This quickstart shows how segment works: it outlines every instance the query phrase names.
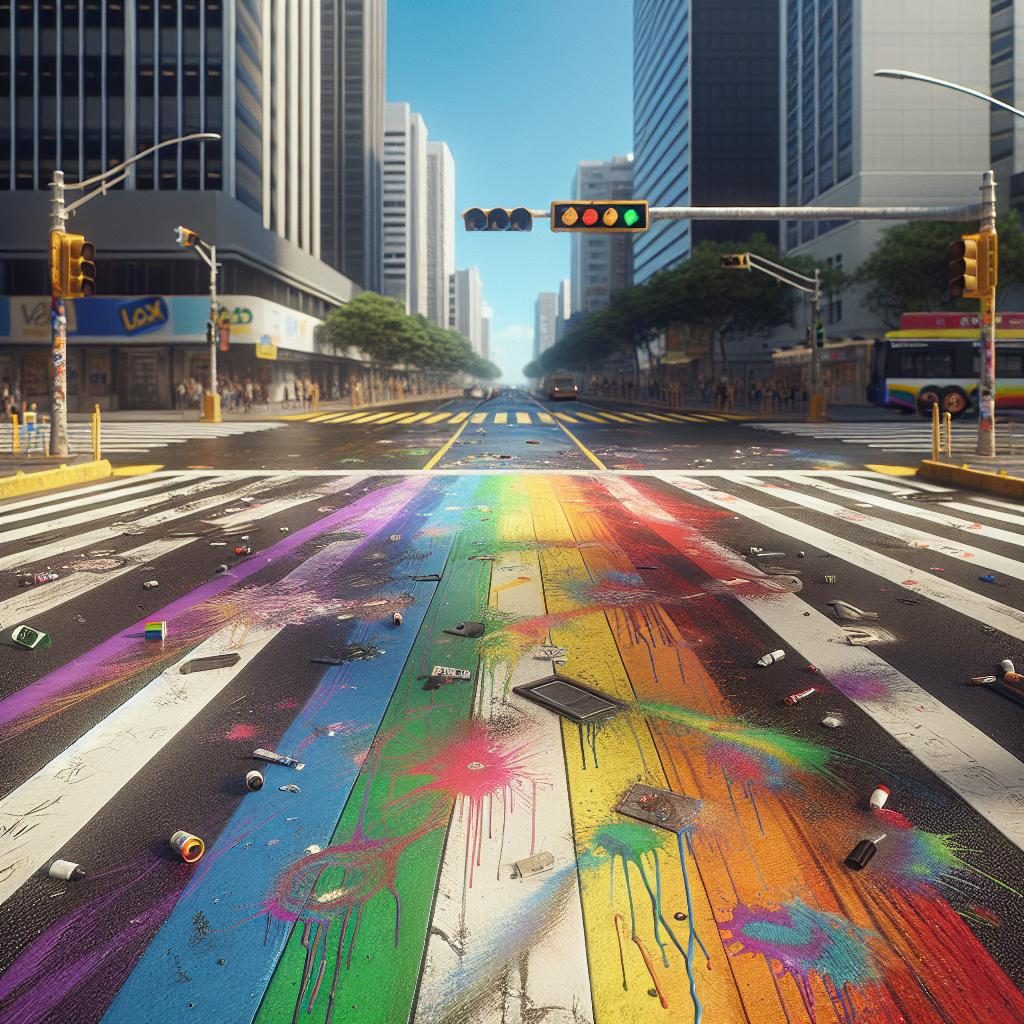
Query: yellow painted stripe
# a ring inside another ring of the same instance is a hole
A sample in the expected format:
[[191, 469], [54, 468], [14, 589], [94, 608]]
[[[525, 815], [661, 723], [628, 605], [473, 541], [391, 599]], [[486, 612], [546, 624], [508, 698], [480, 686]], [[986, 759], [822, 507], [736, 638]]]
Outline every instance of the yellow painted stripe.
[[322, 422], [330, 419], [337, 414], [335, 413], [321, 413], [312, 415], [308, 414], [302, 414], [301, 416], [287, 417], [290, 419], [303, 419], [307, 422], [316, 423]]
[[538, 418], [541, 423], [546, 424], [554, 424], [555, 420], [551, 414], [544, 412], [540, 412], [542, 413], [538, 413]]
[[575, 424], [580, 422], [575, 418], [565, 413], [559, 412], [554, 414], [561, 421]]
[[425, 470], [431, 470], [449, 450], [468, 425], [468, 420], [461, 423], [456, 431], [440, 449], [434, 454], [423, 468]]
[[[866, 469], [882, 474], [894, 476], [913, 476], [917, 474], [917, 467], [897, 465], [865, 464]], [[114, 474], [117, 475], [117, 470]]]
[[451, 414], [447, 412], [436, 414], [431, 416], [425, 420], [425, 424], [434, 424], [449, 420]]
[[678, 422], [685, 422], [689, 423], [698, 422], [703, 422], [695, 417], [690, 415], [675, 413], [669, 413], [670, 418]]
[[378, 421], [378, 425], [394, 422], [404, 417], [407, 413], [399, 411], [399, 412], [391, 413]]
[[502, 425], [507, 423], [508, 419], [507, 413], [496, 413], [494, 416], [494, 423], [497, 424]]
[[600, 415], [610, 421], [615, 422], [626, 423], [629, 421], [620, 416], [611, 412], [605, 411], [601, 411]]
[[355, 423], [365, 423], [374, 422], [388, 414], [385, 412], [375, 412], [368, 414], [362, 415], [352, 419], [348, 422]]
[[648, 423], [654, 422], [649, 415], [645, 415], [630, 413], [622, 413], [622, 415], [628, 417], [628, 419], [639, 422]]
[[675, 422], [666, 415], [654, 413], [649, 414], [653, 419], [657, 420], [670, 423]]
[[131, 477], [145, 475], [161, 470], [164, 464], [139, 464], [135, 465], [120, 466], [114, 469], [112, 473], [112, 477]]
[[596, 416], [583, 412], [578, 412], [577, 415], [581, 418], [590, 422], [602, 424], [605, 424], [606, 421]]
[[557, 425], [597, 468], [601, 470], [606, 470], [607, 468], [596, 455], [595, 455], [562, 423], [560, 421]]
[[369, 414], [364, 410], [360, 410], [358, 411], [354, 411], [332, 415], [329, 419], [329, 421], [334, 423], [343, 422], [348, 422]]
[[716, 423], [725, 422], [724, 418], [713, 414], [703, 413], [690, 414], [699, 421]]
[[317, 414], [306, 412], [308, 413], [302, 413], [282, 415], [275, 418], [281, 421], [303, 421], [308, 420]]
[[404, 424], [408, 424], [417, 422], [425, 418], [429, 415], [429, 412], [419, 412], [411, 414], [405, 416], [397, 422]]
[[453, 425], [460, 423], [467, 418], [470, 414], [463, 412], [455, 415], [450, 418], [449, 423]]
[[530, 414], [526, 412], [516, 412], [516, 422], [521, 425], [528, 425], [532, 424], [532, 420]]
[[485, 421], [487, 413], [474, 413], [471, 417], [471, 423], [476, 424], [481, 424]]

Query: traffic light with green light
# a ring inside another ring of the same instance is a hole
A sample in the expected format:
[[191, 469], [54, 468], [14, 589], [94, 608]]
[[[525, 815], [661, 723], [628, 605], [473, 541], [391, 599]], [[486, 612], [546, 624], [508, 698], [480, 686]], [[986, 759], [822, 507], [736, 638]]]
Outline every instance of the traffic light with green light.
[[740, 253], [738, 254], [728, 254], [720, 257], [720, 267], [723, 269], [735, 269], [750, 270], [751, 268], [749, 253]]
[[531, 231], [533, 222], [532, 214], [528, 209], [521, 207], [515, 208], [469, 208], [462, 214], [466, 231]]
[[618, 200], [586, 201], [557, 201], [551, 204], [551, 230], [556, 232], [563, 231], [588, 231], [598, 233], [636, 233], [645, 231], [649, 228], [648, 205], [647, 200]]

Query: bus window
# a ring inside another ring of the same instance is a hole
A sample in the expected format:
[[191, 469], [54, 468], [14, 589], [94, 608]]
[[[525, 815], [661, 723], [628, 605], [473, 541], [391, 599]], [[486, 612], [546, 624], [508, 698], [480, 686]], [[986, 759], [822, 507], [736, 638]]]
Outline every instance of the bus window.
[[999, 353], [997, 350], [996, 367], [996, 374], [998, 378], [1006, 377], [1019, 378], [1024, 377], [1024, 354], [1016, 352]]
[[953, 350], [949, 348], [934, 348], [923, 353], [922, 370], [915, 376], [922, 376], [932, 380], [949, 378], [954, 376], [953, 369]]

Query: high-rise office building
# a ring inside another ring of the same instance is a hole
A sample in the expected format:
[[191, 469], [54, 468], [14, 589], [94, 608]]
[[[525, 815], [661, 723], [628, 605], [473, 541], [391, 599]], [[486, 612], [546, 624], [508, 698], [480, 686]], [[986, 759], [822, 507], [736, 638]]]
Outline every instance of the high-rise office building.
[[381, 213], [385, 92], [386, 0], [319, 0], [321, 15], [321, 257], [364, 289], [381, 291], [382, 227]]
[[399, 299], [410, 314], [427, 314], [427, 132], [422, 116], [412, 111], [408, 103], [387, 102], [385, 113], [384, 165], [383, 174], [383, 294]]
[[572, 313], [571, 288], [571, 280], [567, 278], [560, 281], [557, 293], [557, 305], [555, 327], [555, 341], [559, 341], [563, 335]]
[[[1024, 12], [1024, 5], [1018, 0], [991, 0], [990, 44], [991, 64], [990, 87], [984, 91], [1004, 102], [1020, 107], [1024, 94]], [[1007, 111], [992, 106], [990, 165], [995, 170], [1001, 208], [1012, 206], [1024, 214], [1024, 120]]]
[[[633, 237], [627, 233], [613, 234], [576, 232], [571, 235], [571, 301], [573, 310], [587, 313], [608, 305], [614, 292], [633, 284]], [[571, 186], [573, 199], [629, 199], [633, 193], [633, 159], [628, 156], [614, 156], [611, 161], [581, 161]]]
[[493, 318], [493, 311], [490, 306], [484, 303], [482, 307], [481, 324], [481, 356], [486, 360], [490, 360], [490, 348], [491, 330]]
[[[784, 0], [784, 134], [780, 140], [783, 171], [782, 201], [787, 205], [878, 206], [965, 204], [976, 200], [990, 145], [990, 115], [985, 105], [969, 97], [917, 83], [873, 77], [874, 69], [897, 64], [985, 91], [989, 85], [991, 42], [988, 18], [955, 0], [903, 0], [898, 4], [858, 4], [850, 0]], [[784, 250], [804, 252], [847, 272], [855, 271], [889, 224], [875, 221], [791, 222], [784, 224]], [[857, 290], [847, 289], [842, 300], [833, 296], [825, 306], [825, 320], [842, 333], [869, 333], [880, 326], [876, 317], [862, 307]]]
[[471, 267], [463, 270], [456, 270], [449, 279], [449, 326], [455, 329], [467, 339], [477, 354], [483, 355], [483, 329], [482, 324], [483, 308], [482, 285], [478, 268]]
[[535, 314], [533, 355], [534, 359], [555, 343], [558, 308], [558, 297], [557, 293], [541, 292], [535, 301]]
[[444, 328], [448, 321], [448, 281], [455, 268], [455, 165], [448, 146], [443, 142], [427, 141], [426, 283], [426, 318]]
[[125, 181], [81, 209], [68, 228], [85, 234], [97, 247], [99, 297], [67, 302], [69, 408], [168, 408], [177, 383], [207, 376], [208, 269], [194, 254], [175, 246], [175, 227], [183, 223], [217, 246], [222, 325], [231, 328], [217, 366], [224, 376], [249, 377], [280, 398], [280, 385], [294, 376], [318, 376], [326, 394], [342, 360], [318, 348], [314, 329], [330, 308], [352, 297], [354, 283], [322, 259], [321, 115], [321, 0], [126, 1], [119, 3], [12, 3], [0, 24], [0, 255], [0, 378], [19, 379], [25, 399], [46, 403], [48, 390], [49, 297], [47, 272], [48, 185], [53, 169], [62, 169], [68, 184], [111, 167], [157, 142], [200, 131], [218, 132], [223, 141], [170, 146], [134, 165]]
[[[779, 0], [634, 0], [634, 182], [636, 195], [657, 206], [776, 205], [778, 193]], [[777, 239], [777, 223], [657, 221], [634, 241], [634, 279], [639, 283], [688, 257], [693, 247], [706, 239], [742, 241], [757, 230]]]

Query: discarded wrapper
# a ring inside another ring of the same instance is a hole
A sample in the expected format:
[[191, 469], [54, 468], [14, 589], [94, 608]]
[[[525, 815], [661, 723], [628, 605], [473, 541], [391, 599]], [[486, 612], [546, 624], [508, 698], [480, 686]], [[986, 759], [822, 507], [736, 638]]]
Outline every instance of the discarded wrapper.
[[639, 783], [633, 785], [618, 805], [616, 809], [619, 813], [656, 826], [678, 833], [693, 823], [701, 807], [701, 801], [695, 798]]
[[142, 588], [145, 590], [150, 590], [155, 589], [159, 587], [159, 582], [156, 580], [143, 581]]
[[289, 756], [280, 754], [263, 748], [257, 748], [253, 753], [253, 757], [275, 764], [292, 767], [298, 770], [304, 769], [305, 764]]
[[761, 667], [766, 667], [785, 658], [785, 651], [780, 649], [767, 653], [757, 660], [756, 664]]
[[518, 878], [524, 878], [544, 872], [551, 869], [554, 863], [554, 858], [552, 854], [546, 851], [541, 852], [514, 862], [514, 869]]
[[1003, 673], [1015, 672], [1015, 669], [1013, 661], [1009, 659], [1005, 659], [1000, 663], [1000, 667]]
[[395, 611], [392, 616], [392, 622], [395, 627], [399, 627], [403, 625], [404, 619], [402, 613], [398, 611]]
[[997, 682], [997, 678], [994, 674], [985, 676], [971, 677], [969, 681], [971, 685], [982, 686], [991, 684]]
[[820, 721], [822, 726], [833, 729], [841, 727], [844, 721], [840, 712], [830, 712]]
[[794, 705], [804, 699], [813, 695], [817, 692], [816, 688], [813, 687], [792, 693], [784, 698], [784, 702], [788, 705]]
[[824, 583], [829, 584], [835, 584], [838, 578], [834, 575], [825, 575], [823, 578]]
[[197, 672], [209, 671], [232, 666], [238, 663], [241, 659], [241, 655], [236, 652], [195, 658], [183, 663], [179, 669], [179, 673], [186, 674]]
[[279, 787], [279, 791], [297, 794], [297, 793], [301, 792], [300, 788], [294, 784], [286, 784]]
[[478, 622], [466, 621], [464, 622], [459, 622], [456, 626], [444, 629], [443, 632], [450, 635], [458, 636], [468, 638], [477, 638], [484, 635], [485, 629], [484, 623]]
[[36, 573], [26, 574], [19, 576], [19, 586], [24, 587], [39, 585], [55, 581], [59, 579], [59, 574], [52, 572], [44, 572], [42, 573]]

